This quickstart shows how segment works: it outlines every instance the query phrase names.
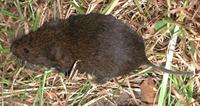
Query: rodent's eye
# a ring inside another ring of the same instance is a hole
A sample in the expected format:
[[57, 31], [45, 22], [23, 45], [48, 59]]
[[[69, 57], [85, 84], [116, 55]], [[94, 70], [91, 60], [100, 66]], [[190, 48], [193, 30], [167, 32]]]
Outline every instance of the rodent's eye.
[[23, 48], [23, 49], [25, 53], [29, 53], [31, 51], [29, 49], [25, 48]]

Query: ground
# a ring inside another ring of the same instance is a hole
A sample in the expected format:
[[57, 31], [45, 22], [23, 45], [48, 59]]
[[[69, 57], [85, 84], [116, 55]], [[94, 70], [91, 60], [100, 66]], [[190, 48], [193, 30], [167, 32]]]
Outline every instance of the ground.
[[[90, 105], [97, 106], [112, 106], [119, 105], [123, 106], [142, 105], [178, 106], [200, 105], [200, 84], [199, 75], [191, 76], [162, 75], [162, 74], [155, 73], [148, 68], [143, 70], [133, 70], [133, 73], [125, 77], [119, 77], [114, 80], [110, 81], [103, 85], [96, 85], [92, 83], [87, 79], [85, 74], [81, 74], [77, 73], [71, 76], [66, 77], [62, 74], [43, 67], [32, 69], [26, 68], [24, 63], [14, 57], [9, 49], [11, 39], [21, 35], [26, 34], [30, 31], [34, 31], [46, 21], [52, 18], [59, 18], [66, 19], [72, 14], [86, 14], [92, 12], [96, 12], [104, 14], [111, 14], [125, 23], [129, 25], [143, 37], [145, 41], [147, 58], [154, 64], [181, 71], [196, 71], [197, 74], [200, 69], [200, 33], [199, 29], [200, 25], [200, 1], [196, 0], [54, 0], [1, 0], [0, 3], [1, 10], [0, 11], [0, 71], [1, 78], [0, 83], [1, 92], [0, 99], [0, 104], [5, 105], [12, 105], [16, 106], [21, 105], [48, 105], [61, 106], [65, 105], [76, 106], [86, 106]], [[177, 42], [172, 42], [173, 39]]]

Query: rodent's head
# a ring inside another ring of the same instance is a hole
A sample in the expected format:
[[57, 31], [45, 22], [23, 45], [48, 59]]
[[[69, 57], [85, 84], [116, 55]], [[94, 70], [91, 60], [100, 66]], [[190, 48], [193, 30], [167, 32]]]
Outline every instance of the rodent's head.
[[13, 54], [20, 59], [24, 61], [27, 61], [34, 64], [43, 64], [43, 62], [47, 60], [44, 48], [45, 47], [45, 43], [43, 42], [41, 43], [39, 38], [38, 37], [38, 36], [33, 37], [31, 32], [31, 34], [22, 36], [22, 37], [16, 39], [11, 43], [11, 47], [10, 49]]
[[22, 60], [35, 64], [48, 65], [49, 65], [49, 62], [51, 62], [50, 57], [52, 58], [52, 54], [54, 57], [55, 53], [59, 53], [58, 48], [59, 47], [55, 47], [55, 45], [63, 40], [65, 36], [62, 36], [64, 32], [68, 28], [65, 28], [65, 21], [63, 20], [59, 20], [57, 21], [53, 21], [45, 22], [37, 31], [33, 32], [33, 31], [26, 35], [16, 38], [13, 39], [11, 43], [11, 51], [14, 55]]

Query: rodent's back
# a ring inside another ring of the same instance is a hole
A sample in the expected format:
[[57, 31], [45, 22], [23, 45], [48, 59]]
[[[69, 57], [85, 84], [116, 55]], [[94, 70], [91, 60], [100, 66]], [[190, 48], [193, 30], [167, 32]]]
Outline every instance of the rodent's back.
[[78, 71], [94, 71], [91, 73], [93, 73], [97, 72], [98, 76], [105, 77], [112, 77], [126, 74], [132, 70], [138, 68], [145, 60], [146, 62], [146, 58], [144, 50], [145, 49], [143, 40], [141, 36], [140, 36], [129, 27], [111, 15], [106, 15], [108, 16], [96, 14], [91, 14], [89, 15], [84, 16], [86, 15], [73, 16], [69, 18], [70, 26], [71, 30], [69, 31], [71, 32], [70, 36], [72, 36], [75, 40], [74, 44], [77, 45], [77, 53], [79, 57], [78, 58], [82, 60], [82, 65], [80, 62], [80, 70]]
[[[194, 73], [190, 72], [172, 71], [164, 68], [153, 65], [147, 58], [145, 52], [145, 48], [143, 38], [128, 26], [115, 18], [111, 15], [107, 15], [92, 14], [88, 15], [81, 15], [73, 17], [69, 18], [70, 26], [76, 30], [69, 30], [74, 34], [70, 34], [72, 35], [76, 38], [78, 36], [80, 37], [77, 42], [79, 42], [77, 48], [80, 57], [79, 58], [86, 61], [87, 64], [80, 66], [82, 67], [81, 71], [89, 70], [96, 71], [99, 76], [102, 76], [99, 78], [108, 77], [106, 78], [122, 75], [128, 74], [131, 70], [135, 70], [137, 68], [142, 65], [146, 65], [151, 66], [157, 70], [173, 74], [184, 75], [191, 75]], [[99, 71], [99, 70], [103, 72], [99, 72]]]
[[[82, 61], [78, 64], [79, 72], [85, 72], [93, 74], [97, 77], [97, 82], [103, 82], [110, 78], [115, 77], [120, 75], [124, 75], [133, 70], [137, 68], [145, 61], [147, 61], [144, 50], [144, 45], [142, 37], [140, 36], [129, 27], [111, 15], [104, 15], [93, 13], [86, 15], [77, 15], [71, 16], [66, 20], [62, 20], [52, 21], [48, 22], [41, 27], [36, 31], [28, 34], [13, 42], [11, 47], [11, 51], [20, 58], [32, 63], [37, 64], [44, 65], [48, 67], [54, 67], [63, 72], [68, 72], [70, 68], [77, 59]], [[26, 49], [24, 52], [24, 48], [29, 50], [28, 54]]]
[[[95, 75], [97, 79], [97, 82], [102, 83], [114, 77], [127, 74], [132, 70], [134, 70], [141, 65], [146, 64], [154, 67], [158, 69], [162, 69], [151, 64], [146, 57], [145, 53], [145, 49], [144, 45], [143, 38], [135, 32], [128, 26], [115, 18], [111, 15], [103, 15], [95, 13], [93, 13], [86, 15], [77, 15], [71, 16], [66, 20], [61, 20], [51, 21], [47, 22], [36, 31], [23, 36], [17, 39], [11, 44], [11, 49], [12, 53], [21, 59], [29, 62], [35, 64], [43, 65], [49, 67], [54, 67], [60, 71], [68, 73], [73, 64], [77, 60], [81, 60], [78, 65], [79, 72], [86, 72]], [[168, 70], [161, 70], [165, 72], [171, 72]]]

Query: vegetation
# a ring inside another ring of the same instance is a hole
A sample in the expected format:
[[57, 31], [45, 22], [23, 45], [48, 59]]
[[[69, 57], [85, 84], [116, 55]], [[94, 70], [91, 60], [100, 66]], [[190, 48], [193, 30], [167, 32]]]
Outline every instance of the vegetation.
[[[199, 75], [193, 76], [180, 76], [164, 74], [165, 75], [156, 74], [149, 69], [143, 70], [135, 70], [128, 76], [124, 78], [119, 77], [117, 81], [111, 81], [103, 85], [93, 85], [86, 77], [86, 75], [77, 73], [73, 76], [67, 77], [61, 74], [46, 68], [41, 68], [34, 70], [25, 68], [25, 64], [21, 64], [9, 51], [10, 39], [15, 36], [26, 33], [32, 30], [34, 31], [46, 21], [52, 18], [61, 18], [66, 19], [72, 14], [87, 14], [91, 12], [98, 12], [104, 14], [112, 14], [117, 18], [130, 25], [135, 30], [143, 36], [146, 46], [146, 53], [149, 59], [155, 64], [177, 70], [188, 71], [192, 71], [196, 70], [196, 74], [200, 69], [200, 34], [199, 30], [200, 24], [200, 1], [196, 0], [114, 0], [1, 0], [0, 3], [0, 72], [0, 87], [1, 91], [0, 100], [0, 104], [5, 105], [64, 105], [75, 106], [79, 105], [84, 106], [107, 103], [111, 105], [124, 103], [139, 105], [147, 103], [148, 104], [157, 104], [160, 106], [181, 106], [200, 105], [200, 86]], [[143, 80], [152, 83], [150, 84], [141, 84]], [[151, 87], [156, 89], [156, 91], [148, 91]], [[155, 95], [152, 97], [148, 95]]]

